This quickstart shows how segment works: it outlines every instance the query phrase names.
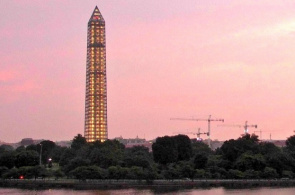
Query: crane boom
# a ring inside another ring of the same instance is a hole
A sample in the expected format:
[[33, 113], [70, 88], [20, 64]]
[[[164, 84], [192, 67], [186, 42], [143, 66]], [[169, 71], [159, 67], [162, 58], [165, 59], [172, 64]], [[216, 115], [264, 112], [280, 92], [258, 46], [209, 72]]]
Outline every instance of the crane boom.
[[223, 125], [219, 125], [217, 126], [230, 127], [237, 127], [242, 128], [243, 126], [244, 130], [244, 134], [248, 134], [248, 127], [252, 127], [256, 128], [259, 126], [255, 125], [248, 125], [248, 120], [247, 122], [246, 120], [244, 125], [225, 125], [227, 124]]
[[209, 116], [207, 119], [201, 118], [200, 119], [194, 118], [170, 118], [170, 120], [181, 120], [196, 121], [207, 121], [208, 123], [208, 134], [207, 132], [208, 138], [208, 144], [211, 149], [211, 145], [210, 132], [210, 125], [211, 121], [219, 121], [224, 122], [224, 119], [212, 119], [210, 114]]

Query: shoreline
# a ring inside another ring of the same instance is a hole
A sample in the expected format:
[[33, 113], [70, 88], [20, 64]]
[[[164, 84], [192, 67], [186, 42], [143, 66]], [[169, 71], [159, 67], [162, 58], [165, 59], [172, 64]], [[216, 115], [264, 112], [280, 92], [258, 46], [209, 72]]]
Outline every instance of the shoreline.
[[6, 180], [0, 180], [0, 188], [12, 188], [35, 189], [58, 189], [65, 188], [63, 189], [86, 190], [109, 189], [126, 189], [130, 188], [149, 189], [180, 189], [203, 188], [209, 188], [220, 187], [238, 189], [248, 188], [263, 187], [295, 187], [295, 180], [249, 180], [217, 180], [213, 179], [188, 181], [189, 180], [176, 180], [172, 181], [162, 180], [147, 181], [143, 180], [142, 181], [136, 180], [91, 180], [81, 181], [73, 179], [47, 180], [38, 179], [36, 180], [25, 179], [21, 180], [15, 179], [10, 179]]

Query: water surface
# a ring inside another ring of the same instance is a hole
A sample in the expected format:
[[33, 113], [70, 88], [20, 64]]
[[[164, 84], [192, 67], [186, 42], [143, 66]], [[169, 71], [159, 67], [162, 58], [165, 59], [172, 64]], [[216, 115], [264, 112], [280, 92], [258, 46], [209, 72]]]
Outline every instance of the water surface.
[[242, 189], [227, 189], [220, 187], [221, 188], [199, 189], [185, 189], [170, 191], [161, 190], [161, 191], [149, 189], [132, 189], [110, 190], [81, 190], [59, 189], [35, 190], [20, 189], [6, 188], [0, 188], [0, 195], [59, 195], [134, 195], [138, 194], [151, 195], [157, 194], [176, 195], [295, 195], [295, 187], [289, 188], [264, 188]]

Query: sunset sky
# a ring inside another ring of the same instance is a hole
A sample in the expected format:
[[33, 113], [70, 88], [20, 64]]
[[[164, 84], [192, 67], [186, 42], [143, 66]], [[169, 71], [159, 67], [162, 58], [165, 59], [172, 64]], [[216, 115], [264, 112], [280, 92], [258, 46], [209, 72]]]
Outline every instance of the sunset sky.
[[81, 1], [65, 0], [0, 0], [0, 140], [8, 142], [17, 142], [24, 138], [59, 140], [69, 140], [79, 133], [84, 135], [84, 121], [86, 66], [87, 23], [96, 5], [100, 10], [106, 22], [107, 73], [108, 91], [108, 126], [109, 138], [121, 136], [128, 138], [140, 137], [150, 139], [166, 135], [174, 135], [178, 132], [196, 132], [200, 126], [201, 131], [207, 131], [207, 122], [173, 121], [170, 117], [195, 118], [206, 118], [210, 115], [214, 118], [223, 118], [225, 122], [212, 122], [212, 139], [226, 140], [239, 137], [243, 132], [242, 128], [216, 126], [223, 124], [244, 124], [247, 119], [250, 124], [258, 124], [258, 129], [250, 128], [248, 132], [263, 130], [262, 139], [269, 139], [270, 132], [273, 139], [285, 139], [294, 133], [295, 125], [295, 0], [181, 0], [85, 0]]

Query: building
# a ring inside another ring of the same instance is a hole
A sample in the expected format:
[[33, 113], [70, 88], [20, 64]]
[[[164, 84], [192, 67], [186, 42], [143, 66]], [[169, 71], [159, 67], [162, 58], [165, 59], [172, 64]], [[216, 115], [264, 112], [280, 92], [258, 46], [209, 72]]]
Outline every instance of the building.
[[86, 88], [85, 111], [85, 125], [84, 136], [88, 142], [92, 142], [97, 140], [104, 141], [108, 138], [107, 123], [107, 90], [106, 67], [106, 51], [105, 28], [105, 22], [97, 6], [96, 6], [94, 10], [88, 23], [87, 44], [87, 56], [86, 79]]
[[119, 137], [113, 138], [116, 140], [125, 145], [126, 148], [131, 148], [135, 146], [143, 146], [148, 148], [150, 152], [151, 150], [152, 152], [152, 147], [153, 141], [147, 141], [146, 139], [140, 138], [138, 136], [135, 138], [129, 138], [125, 139], [121, 136]]

